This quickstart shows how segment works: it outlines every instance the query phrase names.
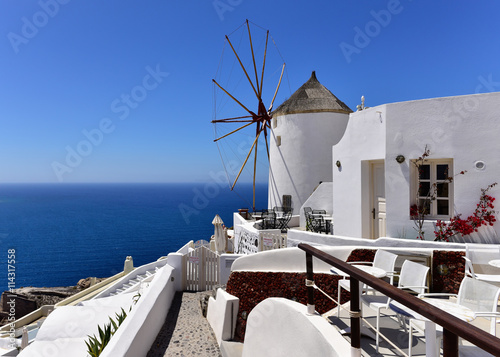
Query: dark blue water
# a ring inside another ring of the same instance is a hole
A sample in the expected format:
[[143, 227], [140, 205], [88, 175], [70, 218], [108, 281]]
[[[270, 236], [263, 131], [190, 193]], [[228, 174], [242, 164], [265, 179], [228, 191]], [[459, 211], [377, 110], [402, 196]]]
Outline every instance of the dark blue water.
[[[15, 270], [15, 287], [30, 286], [64, 286], [75, 285], [79, 279], [91, 276], [107, 277], [122, 271], [126, 256], [131, 255], [136, 266], [148, 263], [177, 250], [190, 240], [209, 240], [214, 228], [211, 223], [215, 214], [219, 214], [228, 228], [232, 226], [232, 213], [243, 207], [251, 207], [252, 190], [250, 185], [241, 184], [236, 193], [214, 183], [201, 184], [0, 184], [0, 291], [6, 290], [13, 276], [8, 274], [8, 249], [15, 249], [15, 264], [11, 264]], [[267, 185], [257, 185], [256, 207], [267, 207]]]

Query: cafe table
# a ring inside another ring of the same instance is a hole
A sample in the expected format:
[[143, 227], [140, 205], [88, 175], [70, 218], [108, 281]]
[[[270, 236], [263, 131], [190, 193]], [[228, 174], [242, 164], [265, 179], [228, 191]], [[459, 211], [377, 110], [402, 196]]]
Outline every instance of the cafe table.
[[500, 268], [500, 259], [493, 259], [495, 260], [491, 260], [487, 263], [490, 265], [495, 267]]

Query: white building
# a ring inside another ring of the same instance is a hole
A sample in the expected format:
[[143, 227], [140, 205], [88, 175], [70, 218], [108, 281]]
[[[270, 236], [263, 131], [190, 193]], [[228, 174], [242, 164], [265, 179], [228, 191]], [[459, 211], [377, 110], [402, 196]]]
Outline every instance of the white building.
[[270, 147], [269, 207], [280, 206], [287, 206], [287, 195], [294, 214], [299, 214], [302, 206], [321, 182], [332, 182], [332, 166], [331, 147], [341, 139], [345, 130], [351, 109], [341, 101], [317, 80], [314, 71], [309, 79], [286, 101], [273, 112], [273, 134]]
[[[426, 163], [429, 174], [426, 184], [441, 183], [442, 176], [454, 176], [453, 182], [440, 186], [440, 196], [431, 202], [431, 212], [426, 217], [424, 225], [425, 239], [433, 241], [436, 219], [445, 221], [458, 214], [465, 218], [473, 213], [479, 200], [482, 189], [495, 182], [500, 182], [500, 119], [495, 106], [500, 102], [500, 93], [489, 93], [386, 104], [348, 114], [348, 108], [332, 94], [341, 108], [322, 113], [321, 102], [314, 97], [315, 90], [311, 85], [324, 87], [317, 82], [314, 75], [290, 99], [277, 109], [274, 115], [274, 133], [277, 145], [271, 145], [271, 168], [269, 190], [270, 194], [269, 207], [276, 205], [285, 194], [291, 195], [295, 214], [302, 213], [304, 205], [327, 209], [333, 214], [334, 235], [369, 238], [387, 237], [416, 239], [415, 222], [410, 218], [410, 206], [417, 201], [418, 176], [414, 163], [427, 147], [430, 153]], [[499, 242], [500, 222], [491, 227], [484, 226], [465, 240], [483, 242]], [[320, 197], [310, 196], [320, 181], [331, 182], [331, 189], [323, 190]], [[331, 190], [330, 204], [320, 203]], [[303, 106], [308, 108], [299, 114], [293, 108]], [[493, 197], [498, 196], [498, 186], [489, 192]]]

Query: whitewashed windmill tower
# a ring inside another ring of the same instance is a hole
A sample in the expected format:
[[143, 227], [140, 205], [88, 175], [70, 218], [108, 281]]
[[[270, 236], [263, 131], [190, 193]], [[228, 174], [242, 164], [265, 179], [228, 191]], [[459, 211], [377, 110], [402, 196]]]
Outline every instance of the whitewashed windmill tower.
[[270, 167], [268, 207], [291, 205], [294, 214], [299, 214], [301, 207], [320, 182], [331, 182], [333, 174], [332, 151], [332, 146], [339, 142], [344, 133], [352, 110], [318, 81], [314, 71], [309, 80], [305, 83], [287, 100], [272, 113], [272, 126], [273, 132], [270, 145]]

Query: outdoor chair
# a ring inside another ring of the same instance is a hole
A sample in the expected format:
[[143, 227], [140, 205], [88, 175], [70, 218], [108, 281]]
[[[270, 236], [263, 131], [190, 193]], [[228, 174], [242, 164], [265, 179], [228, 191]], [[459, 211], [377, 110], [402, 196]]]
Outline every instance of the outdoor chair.
[[304, 213], [306, 224], [306, 230], [310, 231], [311, 229], [312, 231], [312, 221], [311, 223], [312, 215], [312, 211], [313, 211], [311, 207], [304, 207]]
[[286, 232], [288, 229], [288, 224], [291, 219], [292, 215], [292, 211], [290, 211], [286, 210], [288, 211], [283, 211], [280, 216], [276, 218], [277, 223], [277, 227], [275, 227], [279, 229], [283, 232]]
[[276, 215], [274, 211], [272, 210], [268, 210], [270, 211], [263, 212], [262, 215], [262, 229], [275, 229], [276, 227]]
[[[500, 246], [496, 245], [482, 244], [472, 244], [466, 243], [466, 255], [464, 258], [466, 267], [465, 268], [466, 275], [476, 279], [494, 283], [500, 283], [500, 272], [500, 268], [487, 267], [491, 260], [496, 260], [500, 259]], [[487, 274], [479, 273], [474, 270], [474, 265], [481, 265], [484, 267], [498, 270], [499, 274]]]
[[[488, 283], [483, 281], [466, 276], [463, 280], [458, 291], [458, 295], [456, 294], [433, 293], [419, 294], [418, 297], [434, 298], [455, 297], [457, 305], [465, 306], [474, 312], [475, 317], [491, 318], [489, 332], [496, 337], [496, 332], [497, 318], [500, 318], [500, 313], [497, 312], [498, 300], [500, 296], [500, 287]], [[410, 319], [409, 327], [410, 333], [410, 342], [412, 337], [411, 327], [416, 327], [419, 331], [424, 331], [424, 323], [422, 320]]]
[[311, 216], [310, 222], [311, 224], [312, 231], [316, 232], [317, 233], [328, 233], [326, 226], [326, 223], [323, 217], [321, 216]]
[[[365, 265], [371, 265], [375, 267], [379, 268], [385, 271], [389, 280], [389, 282], [392, 286], [395, 274], [394, 268], [396, 260], [398, 256], [394, 254], [381, 249], [378, 249], [375, 254], [373, 262], [349, 262], [349, 264], [356, 265], [362, 264]], [[350, 291], [350, 281], [347, 279], [347, 275], [341, 274], [345, 277], [338, 281], [338, 302], [340, 302], [341, 296], [341, 289], [346, 289], [344, 290]], [[367, 291], [369, 287], [365, 286], [362, 289], [363, 293]], [[340, 303], [338, 309], [338, 315], [340, 318]]]
[[[421, 264], [406, 260], [405, 260], [401, 268], [398, 284], [397, 288], [408, 290], [413, 293], [420, 294], [424, 293], [428, 288], [426, 284], [428, 273], [430, 268]], [[362, 304], [377, 312], [376, 313], [376, 335], [375, 339], [376, 343], [376, 348], [377, 354], [379, 348], [380, 326], [380, 320], [381, 310], [391, 311], [390, 306], [391, 299], [389, 297], [382, 295], [371, 295], [363, 294], [361, 297]], [[398, 322], [406, 329], [404, 322], [399, 314], [397, 314]]]

